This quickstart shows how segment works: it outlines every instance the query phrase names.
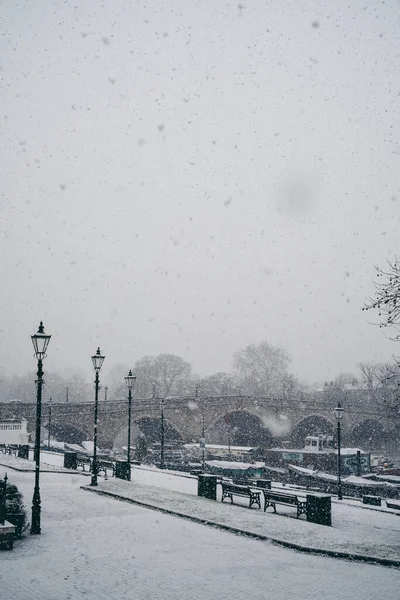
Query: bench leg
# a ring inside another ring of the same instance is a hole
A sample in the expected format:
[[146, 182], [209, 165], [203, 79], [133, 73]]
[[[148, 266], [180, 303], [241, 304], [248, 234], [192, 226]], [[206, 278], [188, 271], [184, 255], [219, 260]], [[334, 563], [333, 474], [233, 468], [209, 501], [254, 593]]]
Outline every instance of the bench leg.
[[256, 504], [261, 510], [260, 497], [256, 495], [251, 495], [253, 496], [250, 496], [249, 504], [249, 508], [251, 508], [253, 504]]
[[272, 507], [274, 509], [274, 513], [276, 513], [276, 504], [272, 502], [266, 501], [265, 502], [264, 509], [264, 513], [268, 507]]
[[298, 504], [297, 509], [297, 517], [298, 519], [301, 514], [305, 514], [306, 516], [306, 503], [301, 502], [301, 503]]
[[221, 502], [223, 502], [225, 498], [230, 498], [232, 504], [233, 502], [233, 498], [232, 494], [223, 494], [221, 500]]

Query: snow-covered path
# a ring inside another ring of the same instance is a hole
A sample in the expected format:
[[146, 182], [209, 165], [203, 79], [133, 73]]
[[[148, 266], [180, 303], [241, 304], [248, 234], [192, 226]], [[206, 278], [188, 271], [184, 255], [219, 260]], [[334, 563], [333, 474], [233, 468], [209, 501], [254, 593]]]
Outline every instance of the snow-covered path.
[[[0, 600], [198, 600], [210, 600], [220, 596], [250, 597], [259, 600], [269, 597], [279, 600], [300, 597], [305, 600], [321, 597], [325, 600], [374, 600], [378, 597], [394, 600], [398, 597], [399, 570], [302, 554], [266, 543], [244, 538], [139, 507], [85, 492], [79, 488], [85, 479], [81, 476], [41, 473], [42, 506], [42, 536], [26, 536], [24, 541], [16, 543], [13, 552], [0, 553]], [[33, 488], [33, 473], [8, 472], [10, 479], [18, 485], [29, 505]], [[0, 477], [4, 475], [4, 469], [0, 467]]]

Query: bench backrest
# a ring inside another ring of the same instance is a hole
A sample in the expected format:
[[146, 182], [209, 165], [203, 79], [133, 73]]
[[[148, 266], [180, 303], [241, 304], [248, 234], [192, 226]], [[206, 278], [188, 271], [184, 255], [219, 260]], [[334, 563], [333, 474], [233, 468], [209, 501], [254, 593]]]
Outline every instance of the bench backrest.
[[246, 480], [238, 478], [233, 478], [232, 481], [233, 484], [236, 485], [248, 486], [250, 482]]
[[263, 490], [264, 495], [265, 499], [272, 500], [280, 501], [290, 504], [288, 503], [296, 504], [298, 503], [298, 499], [296, 495], [282, 494], [284, 493], [275, 492], [271, 492], [268, 490]]
[[250, 490], [248, 486], [229, 484], [222, 482], [222, 487], [223, 491], [226, 491], [234, 493], [242, 493], [249, 494]]

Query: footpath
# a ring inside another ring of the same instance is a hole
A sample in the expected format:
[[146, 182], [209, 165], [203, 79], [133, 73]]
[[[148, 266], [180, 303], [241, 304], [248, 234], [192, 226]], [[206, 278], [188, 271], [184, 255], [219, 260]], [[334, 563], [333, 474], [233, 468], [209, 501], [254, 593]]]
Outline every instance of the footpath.
[[307, 522], [304, 516], [296, 519], [296, 511], [288, 507], [278, 506], [278, 514], [274, 514], [270, 508], [266, 512], [254, 508], [250, 510], [246, 505], [246, 500], [235, 499], [235, 504], [231, 505], [229, 500], [223, 503], [186, 493], [126, 481], [113, 478], [108, 480], [99, 479], [97, 488], [82, 484], [83, 490], [129, 502], [155, 510], [228, 531], [237, 534], [270, 541], [276, 544], [305, 552], [327, 555], [337, 558], [374, 563], [400, 568], [400, 515], [387, 512], [364, 509], [363, 505], [356, 506], [351, 503], [332, 501], [332, 527]]

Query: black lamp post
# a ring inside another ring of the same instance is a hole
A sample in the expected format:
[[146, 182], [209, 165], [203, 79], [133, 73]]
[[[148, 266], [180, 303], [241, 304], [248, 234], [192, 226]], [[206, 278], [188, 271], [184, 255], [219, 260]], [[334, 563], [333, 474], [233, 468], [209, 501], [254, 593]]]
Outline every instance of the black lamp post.
[[96, 374], [95, 377], [95, 401], [94, 424], [94, 444], [92, 464], [92, 469], [91, 486], [97, 486], [98, 465], [97, 462], [97, 437], [98, 415], [98, 405], [99, 383], [99, 373], [103, 364], [105, 357], [101, 355], [100, 348], [98, 348], [96, 354], [92, 358], [93, 366]]
[[338, 456], [337, 463], [338, 475], [337, 473], [338, 481], [338, 501], [343, 499], [342, 491], [341, 476], [341, 420], [343, 416], [344, 410], [341, 406], [340, 402], [338, 402], [338, 406], [333, 410], [337, 419], [337, 436]]
[[205, 467], [205, 427], [204, 416], [203, 412], [201, 416], [202, 418], [202, 438], [201, 442], [202, 456], [202, 469], [204, 473]]
[[164, 449], [165, 439], [164, 418], [164, 398], [160, 399], [161, 422], [161, 444], [160, 465], [160, 469], [164, 469], [165, 468], [164, 459]]
[[[202, 429], [202, 433], [200, 441], [200, 446], [202, 453], [202, 469], [204, 473], [205, 465], [205, 427], [204, 412], [204, 407], [202, 404], [201, 413]], [[198, 385], [196, 385], [195, 390], [196, 404], [198, 407]]]
[[49, 405], [48, 424], [48, 450], [50, 450], [51, 436], [51, 426], [52, 408], [52, 399], [50, 396]]
[[35, 352], [35, 355], [38, 360], [37, 383], [36, 427], [35, 438], [35, 448], [34, 452], [35, 458], [35, 483], [32, 504], [32, 520], [30, 534], [41, 534], [41, 503], [39, 479], [40, 479], [40, 443], [41, 421], [42, 388], [43, 382], [43, 369], [42, 371], [43, 360], [46, 356], [46, 352], [51, 336], [45, 334], [43, 323], [41, 321], [37, 333], [31, 337]]
[[131, 420], [131, 412], [132, 396], [132, 392], [136, 378], [132, 373], [131, 369], [125, 379], [128, 389], [128, 443], [127, 456], [128, 470], [127, 475], [129, 482], [131, 479]]

